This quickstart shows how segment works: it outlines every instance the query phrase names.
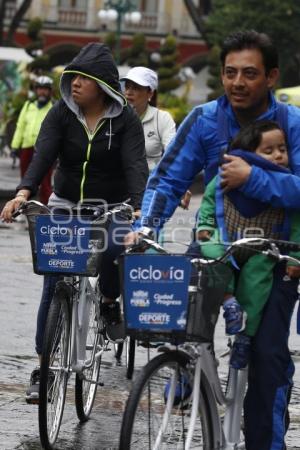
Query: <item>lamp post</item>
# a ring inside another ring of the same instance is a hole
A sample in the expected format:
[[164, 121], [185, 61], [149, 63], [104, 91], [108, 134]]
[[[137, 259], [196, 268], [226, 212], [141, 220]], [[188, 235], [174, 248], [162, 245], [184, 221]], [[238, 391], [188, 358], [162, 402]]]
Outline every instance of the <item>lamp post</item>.
[[104, 6], [105, 9], [100, 9], [98, 12], [98, 16], [101, 21], [106, 22], [116, 22], [116, 47], [115, 58], [117, 63], [120, 63], [121, 37], [122, 24], [123, 16], [126, 21], [136, 24], [140, 22], [142, 16], [140, 12], [136, 10], [136, 2], [133, 0], [106, 0]]

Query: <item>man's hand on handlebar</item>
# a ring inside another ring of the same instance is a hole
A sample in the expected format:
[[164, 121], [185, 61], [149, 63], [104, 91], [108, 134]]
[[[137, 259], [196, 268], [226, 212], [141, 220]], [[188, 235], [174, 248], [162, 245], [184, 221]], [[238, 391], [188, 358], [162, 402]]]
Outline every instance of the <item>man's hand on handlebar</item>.
[[130, 248], [134, 251], [144, 252], [149, 246], [146, 242], [142, 242], [144, 238], [152, 240], [154, 236], [153, 234], [153, 230], [147, 227], [142, 227], [140, 230], [131, 232], [127, 234], [124, 238], [124, 241], [125, 247]]
[[189, 206], [192, 195], [191, 191], [187, 190], [184, 195], [181, 199], [180, 204], [179, 206], [184, 209], [188, 210], [189, 208]]

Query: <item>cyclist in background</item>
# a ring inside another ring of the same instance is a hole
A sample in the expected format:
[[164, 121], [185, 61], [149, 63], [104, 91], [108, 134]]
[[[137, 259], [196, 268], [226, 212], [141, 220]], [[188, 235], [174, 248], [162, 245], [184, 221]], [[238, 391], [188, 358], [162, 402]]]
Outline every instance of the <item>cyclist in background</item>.
[[[135, 109], [141, 120], [144, 130], [145, 144], [147, 160], [150, 174], [160, 160], [164, 152], [176, 133], [176, 125], [170, 113], [157, 107], [157, 100], [158, 78], [156, 72], [148, 68], [142, 66], [138, 66], [130, 69], [126, 76], [119, 81], [124, 82], [124, 90], [125, 96], [130, 105]], [[191, 192], [187, 191], [181, 199], [180, 206], [187, 210], [188, 208], [191, 196]]]
[[[247, 197], [241, 192], [234, 189], [223, 195], [219, 182], [221, 177], [216, 176], [207, 186], [201, 203], [197, 228], [197, 239], [202, 241], [201, 250], [203, 256], [214, 259], [223, 255], [227, 245], [240, 237], [251, 237], [289, 240], [300, 243], [300, 215], [295, 212], [288, 211]], [[236, 336], [231, 354], [230, 365], [238, 370], [245, 368], [249, 362], [251, 343], [251, 339], [256, 333], [263, 313], [263, 309], [270, 294], [273, 281], [273, 270], [276, 262], [272, 258], [255, 251], [256, 247], [251, 245], [246, 249], [239, 249], [231, 259], [231, 266], [233, 270], [232, 278], [224, 298], [223, 307], [227, 334]], [[263, 120], [251, 123], [243, 128], [235, 137], [230, 145], [229, 154], [240, 156], [250, 164], [272, 172], [275, 177], [277, 172], [289, 173], [288, 166], [288, 154], [287, 145], [284, 133], [276, 121]], [[300, 267], [289, 261], [286, 271], [287, 275], [292, 278], [300, 278]], [[244, 331], [244, 310], [247, 314], [246, 327]], [[289, 254], [300, 259], [299, 252]]]
[[[19, 151], [21, 179], [25, 175], [26, 171], [29, 166], [34, 154], [34, 147], [42, 122], [53, 104], [52, 98], [52, 92], [53, 82], [51, 78], [47, 76], [39, 76], [34, 83], [34, 87], [36, 98], [34, 101], [28, 100], [25, 103], [19, 115], [14, 135], [11, 144], [12, 150]], [[51, 175], [52, 177], [52, 166], [42, 180], [40, 185], [39, 194], [40, 201], [44, 204], [48, 204], [48, 199], [52, 192]]]
[[[277, 173], [276, 178], [270, 173], [258, 167], [251, 166], [240, 157], [226, 154], [221, 168], [222, 186], [225, 192], [236, 188], [251, 198], [287, 209], [299, 209], [300, 187], [300, 110], [295, 106], [279, 104], [271, 92], [277, 81], [279, 74], [277, 50], [267, 35], [253, 30], [246, 30], [233, 33], [224, 40], [221, 51], [222, 78], [225, 94], [216, 100], [194, 108], [179, 128], [175, 138], [171, 143], [151, 176], [143, 200], [140, 232], [147, 233], [151, 227], [155, 232], [172, 215], [180, 198], [192, 183], [197, 173], [204, 168], [206, 184], [216, 175], [220, 160], [220, 156], [241, 127], [255, 120], [269, 119], [277, 121], [285, 131], [289, 145], [290, 168], [293, 174]], [[284, 438], [288, 423], [288, 404], [291, 390], [294, 367], [288, 348], [289, 325], [297, 297], [297, 279], [286, 279], [284, 266], [278, 264], [274, 270], [274, 280], [272, 290], [264, 310], [262, 320], [253, 341], [249, 367], [248, 388], [244, 404], [245, 439], [247, 450], [272, 450], [285, 448]], [[128, 234], [124, 241], [127, 245], [135, 241], [138, 232]]]
[[149, 170], [152, 171], [163, 155], [165, 149], [176, 133], [176, 125], [170, 113], [157, 108], [157, 98], [158, 78], [156, 72], [146, 67], [139, 66], [131, 68], [125, 77], [121, 78], [120, 82], [124, 82], [125, 86], [124, 93], [128, 102], [135, 110], [139, 116], [143, 126], [144, 132], [146, 153]]
[[[35, 156], [17, 190], [15, 198], [6, 203], [0, 216], [6, 221], [11, 221], [12, 214], [24, 200], [28, 199], [35, 193], [40, 182], [57, 158], [58, 163], [54, 179], [54, 190], [47, 205], [56, 209], [73, 206], [80, 202], [108, 204], [122, 202], [130, 197], [130, 203], [135, 211], [139, 210], [148, 175], [143, 130], [139, 119], [120, 92], [119, 77], [117, 67], [107, 46], [97, 43], [87, 44], [65, 69], [61, 77], [60, 88], [62, 98], [50, 110], [43, 123], [37, 140]], [[101, 309], [107, 323], [107, 333], [113, 339], [122, 337], [123, 329], [121, 322], [119, 303], [114, 300], [120, 295], [118, 269], [114, 262], [115, 258], [123, 249], [123, 237], [131, 228], [127, 221], [119, 219], [110, 225], [108, 237], [108, 249], [103, 255], [100, 270], [100, 289], [102, 294]], [[39, 356], [42, 352], [43, 336], [47, 315], [57, 280], [57, 276], [45, 276], [42, 296], [37, 319], [36, 350]], [[32, 374], [29, 388], [26, 394], [26, 400], [31, 403], [37, 403], [39, 390], [39, 367]]]

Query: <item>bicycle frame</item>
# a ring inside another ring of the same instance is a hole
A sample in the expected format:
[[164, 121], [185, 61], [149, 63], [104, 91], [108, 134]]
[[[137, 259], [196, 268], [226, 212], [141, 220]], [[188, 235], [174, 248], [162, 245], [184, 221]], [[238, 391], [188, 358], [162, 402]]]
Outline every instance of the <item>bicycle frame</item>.
[[[201, 383], [205, 384], [205, 389], [208, 394], [207, 398], [214, 413], [212, 417], [216, 419], [212, 425], [214, 435], [218, 444], [218, 449], [227, 450], [234, 450], [241, 443], [240, 438], [241, 427], [240, 426], [244, 395], [246, 386], [248, 370], [243, 370], [229, 369], [229, 378], [226, 393], [223, 392], [217, 370], [218, 363], [213, 354], [212, 344], [208, 343], [198, 344], [199, 345], [184, 344], [181, 349], [189, 355], [193, 354], [192, 367], [191, 373], [194, 375], [192, 401], [192, 406], [191, 419], [187, 433], [187, 437], [185, 445], [185, 450], [189, 450], [191, 444], [197, 418]], [[174, 398], [177, 380], [171, 380], [170, 393], [168, 399], [171, 411]], [[218, 411], [217, 404], [225, 407], [225, 412], [223, 425]], [[169, 417], [164, 417], [166, 423]], [[166, 414], [168, 414], [168, 408], [166, 408]], [[162, 435], [164, 425], [162, 423]]]
[[[175, 425], [175, 430], [178, 434], [178, 440], [185, 450], [191, 450], [200, 440], [197, 434], [197, 420], [201, 419], [201, 426], [204, 430], [204, 445], [211, 450], [236, 450], [245, 448], [241, 435], [242, 410], [248, 375], [247, 368], [238, 370], [229, 366], [226, 391], [222, 388], [218, 370], [218, 362], [214, 355], [213, 335], [208, 336], [194, 333], [187, 327], [186, 340], [190, 341], [175, 347], [169, 344], [161, 346], [158, 351], [168, 354], [166, 358], [158, 356], [151, 362], [146, 365], [145, 370], [137, 381], [137, 387], [134, 386], [125, 410], [121, 432], [120, 448], [130, 449], [131, 440], [133, 433], [137, 443], [139, 438], [138, 407], [143, 411], [144, 393], [143, 389], [151, 384], [152, 376], [154, 387], [156, 382], [155, 371], [165, 367], [173, 371], [165, 382], [162, 374], [162, 385], [167, 385], [167, 390], [163, 391], [164, 404], [162, 403], [158, 425], [155, 431], [155, 442], [151, 450], [159, 450], [164, 443], [173, 444], [177, 437], [172, 435], [173, 430], [171, 425], [171, 441], [166, 441], [169, 437], [168, 427], [172, 421], [172, 415], [181, 417], [180, 409], [184, 410], [186, 406], [190, 406], [187, 413], [188, 425], [184, 423], [184, 414], [182, 412], [181, 435]], [[192, 258], [191, 262], [200, 274], [202, 267], [222, 262], [233, 253], [235, 248], [249, 246], [253, 244], [261, 248], [255, 248], [257, 252], [273, 258], [278, 261], [289, 261], [300, 264], [298, 259], [286, 254], [281, 254], [277, 244], [282, 246], [287, 250], [300, 250], [300, 244], [283, 241], [274, 241], [266, 239], [244, 238], [232, 243], [226, 250], [224, 255], [216, 260], [209, 260], [202, 258]], [[144, 244], [160, 253], [168, 254], [167, 250], [152, 240], [141, 235], [140, 240], [127, 251], [143, 249]], [[145, 426], [149, 431], [149, 449], [153, 430], [150, 424], [145, 421]], [[139, 332], [139, 321], [131, 326], [133, 332]], [[156, 329], [149, 326], [149, 330], [144, 328], [156, 338]], [[189, 385], [192, 390], [191, 394], [185, 390], [185, 383]], [[187, 287], [191, 293], [196, 291], [195, 285]], [[152, 294], [151, 290], [149, 296], [151, 307]], [[224, 414], [219, 411], [218, 405], [222, 407]], [[144, 285], [140, 283], [138, 289], [143, 289]], [[149, 388], [148, 394], [150, 402], [151, 395]], [[171, 338], [167, 335], [167, 342]], [[207, 412], [209, 411], [209, 421]], [[201, 289], [200, 284], [197, 288]]]
[[86, 360], [86, 342], [88, 330], [90, 309], [93, 303], [95, 304], [96, 312], [96, 316], [99, 320], [100, 314], [98, 300], [94, 294], [90, 280], [92, 280], [93, 285], [96, 285], [98, 278], [79, 277], [80, 286], [79, 287], [78, 296], [73, 297], [72, 307], [71, 338], [70, 360], [71, 362], [71, 371], [82, 375], [82, 379], [86, 379], [84, 375], [84, 370], [90, 368], [95, 357], [96, 358], [100, 358], [104, 350], [102, 349], [96, 353], [96, 349], [94, 349], [90, 360]]
[[[94, 301], [96, 309], [96, 315], [99, 320], [100, 314], [98, 301], [93, 291], [91, 283], [92, 278], [84, 277], [78, 277], [70, 276], [65, 278], [59, 283], [63, 283], [66, 286], [71, 286], [73, 292], [75, 288], [74, 285], [80, 283], [78, 292], [70, 296], [71, 304], [70, 302], [71, 318], [72, 316], [71, 324], [69, 348], [69, 355], [68, 359], [69, 363], [68, 371], [71, 375], [72, 372], [81, 374], [82, 378], [92, 382], [94, 382], [85, 378], [83, 371], [91, 367], [92, 361], [96, 358], [100, 358], [104, 350], [104, 349], [96, 353], [93, 351], [91, 360], [86, 360], [86, 342], [88, 330], [90, 309]], [[55, 372], [65, 368], [51, 367], [49, 368]], [[96, 283], [98, 278], [96, 276], [94, 283]]]

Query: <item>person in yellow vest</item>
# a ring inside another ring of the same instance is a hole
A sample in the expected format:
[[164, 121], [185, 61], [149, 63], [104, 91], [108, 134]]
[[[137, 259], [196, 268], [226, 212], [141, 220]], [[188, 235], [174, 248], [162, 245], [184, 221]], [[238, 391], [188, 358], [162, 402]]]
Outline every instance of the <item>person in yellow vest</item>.
[[[13, 150], [19, 151], [20, 161], [20, 167], [21, 177], [22, 179], [34, 155], [34, 146], [42, 123], [46, 115], [53, 105], [52, 96], [52, 90], [53, 82], [51, 78], [47, 76], [39, 76], [36, 80], [34, 88], [36, 95], [36, 99], [33, 101], [30, 100], [26, 101], [20, 113], [17, 123], [15, 132], [12, 141], [11, 146]], [[51, 175], [52, 177], [52, 167], [42, 180], [39, 191], [39, 198], [42, 203], [47, 204], [49, 196], [52, 192]]]

